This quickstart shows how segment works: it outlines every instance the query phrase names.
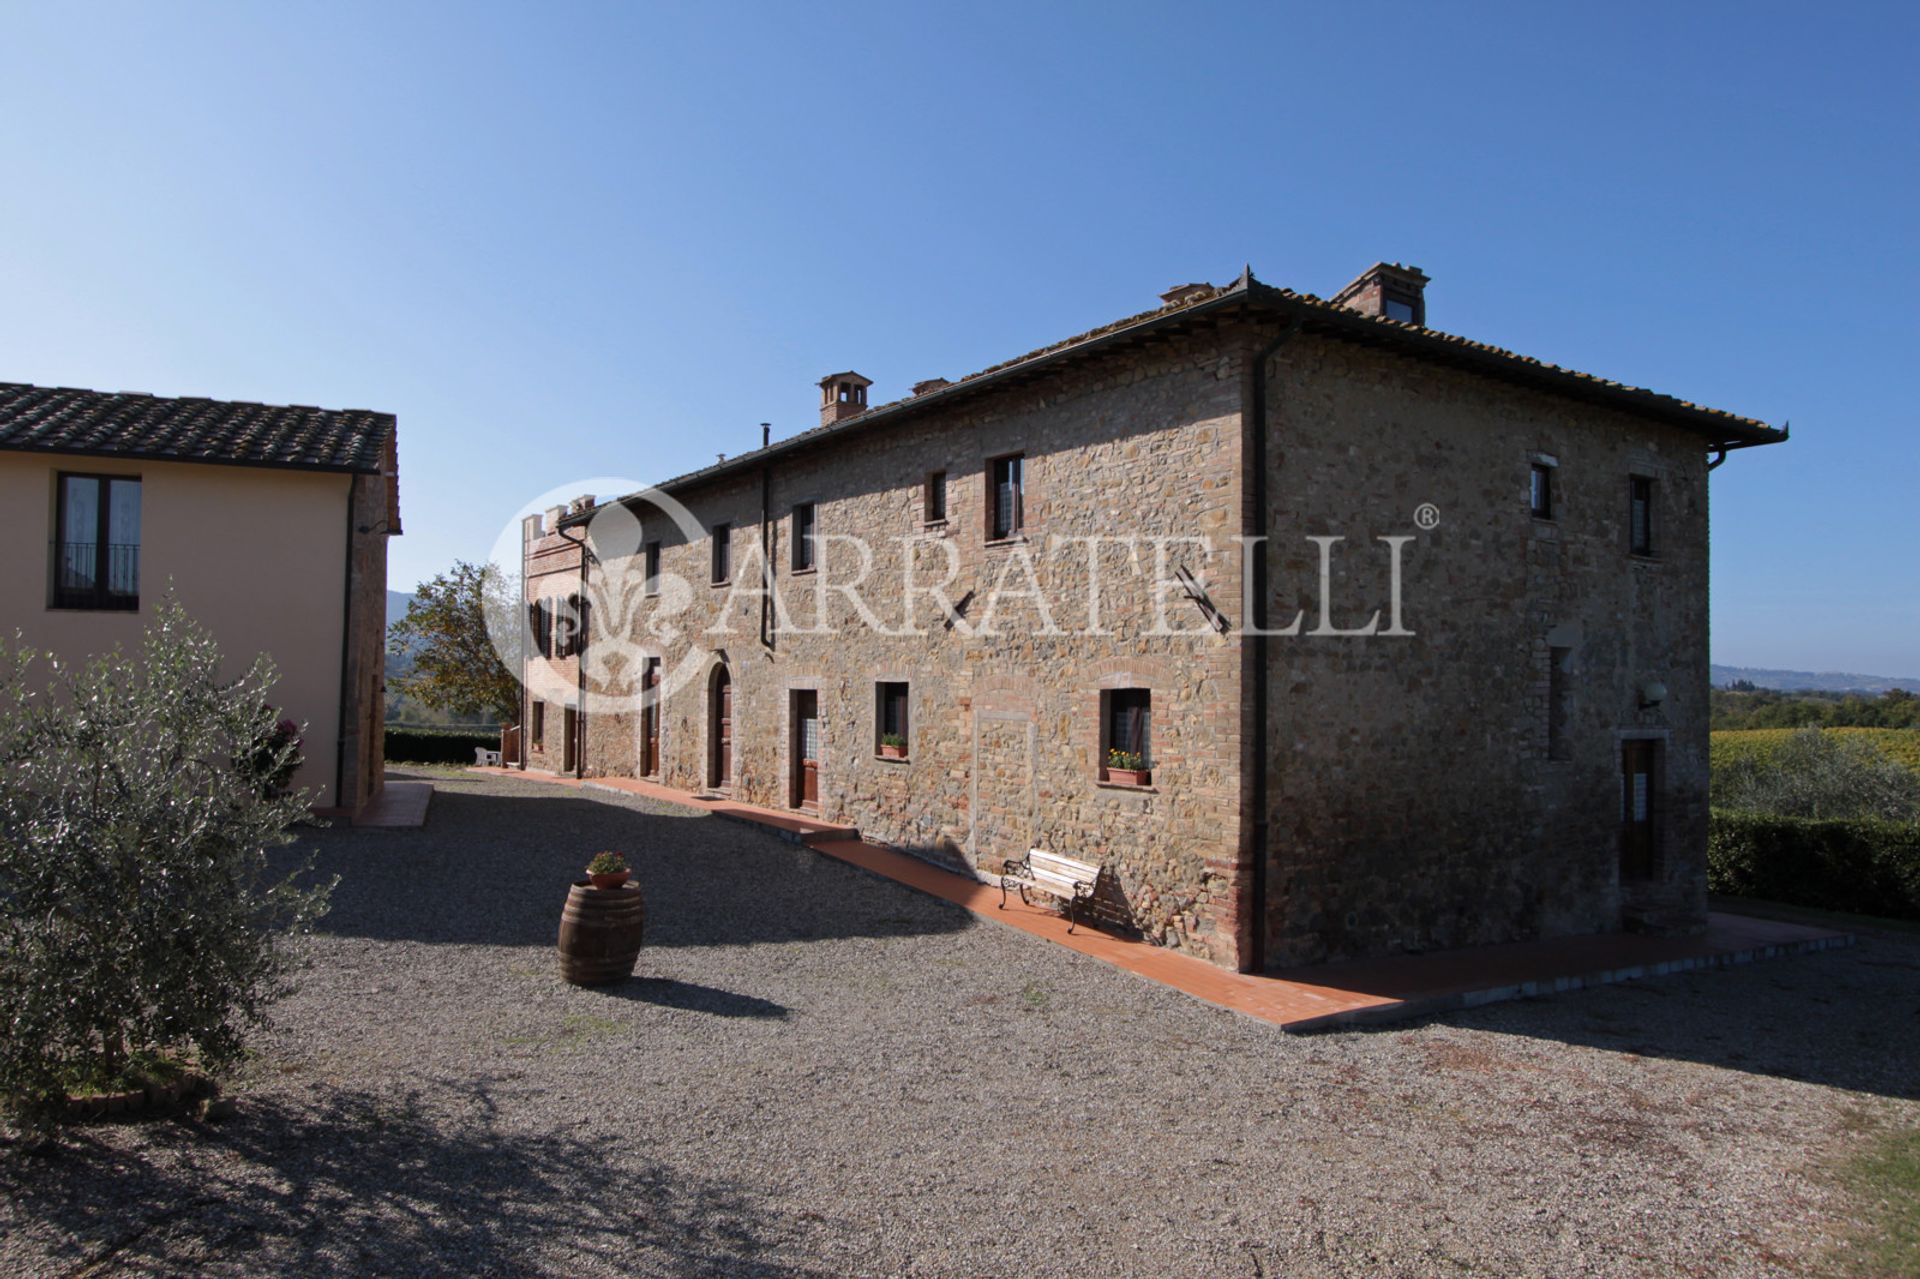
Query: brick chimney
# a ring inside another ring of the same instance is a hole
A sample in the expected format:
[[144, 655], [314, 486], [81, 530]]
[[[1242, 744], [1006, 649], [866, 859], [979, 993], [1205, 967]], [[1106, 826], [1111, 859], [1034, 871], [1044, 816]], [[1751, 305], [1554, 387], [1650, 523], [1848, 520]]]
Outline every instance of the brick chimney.
[[1221, 290], [1211, 284], [1203, 282], [1196, 282], [1174, 286], [1159, 295], [1163, 307], [1184, 305], [1206, 299], [1218, 294]]
[[1424, 288], [1430, 279], [1416, 267], [1378, 262], [1334, 295], [1331, 302], [1365, 314], [1425, 327]]
[[871, 380], [853, 371], [830, 374], [818, 383], [822, 390], [821, 413], [821, 425], [829, 425], [863, 413], [867, 408], [867, 388], [872, 384]]
[[943, 377], [936, 377], [917, 382], [912, 385], [912, 394], [917, 397], [942, 389], [953, 384], [950, 380]]

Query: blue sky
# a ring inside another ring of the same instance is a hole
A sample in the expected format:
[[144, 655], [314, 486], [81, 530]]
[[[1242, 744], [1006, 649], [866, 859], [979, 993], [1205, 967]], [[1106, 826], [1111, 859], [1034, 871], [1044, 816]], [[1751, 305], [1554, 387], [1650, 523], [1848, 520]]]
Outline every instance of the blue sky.
[[884, 400], [1149, 306], [1168, 284], [1229, 279], [1248, 261], [1264, 280], [1326, 295], [1381, 257], [1425, 268], [1433, 326], [1794, 428], [1788, 447], [1738, 453], [1713, 478], [1715, 660], [1920, 676], [1920, 422], [1911, 388], [1920, 333], [1918, 18], [1912, 6], [1424, 5], [327, 5], [49, 5], [0, 8], [0, 380], [391, 410], [400, 416], [407, 534], [392, 545], [396, 587], [488, 552], [497, 529], [531, 495], [593, 475], [662, 478], [814, 421], [816, 378], [857, 366]]

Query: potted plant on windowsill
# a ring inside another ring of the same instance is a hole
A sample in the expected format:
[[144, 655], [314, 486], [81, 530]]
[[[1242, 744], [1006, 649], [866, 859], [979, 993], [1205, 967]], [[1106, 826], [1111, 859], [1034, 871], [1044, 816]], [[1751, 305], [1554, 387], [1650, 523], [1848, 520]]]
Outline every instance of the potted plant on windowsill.
[[598, 889], [616, 889], [625, 884], [631, 874], [628, 864], [620, 852], [604, 851], [595, 856], [585, 868], [591, 885]]
[[883, 758], [894, 759], [905, 759], [907, 752], [907, 740], [902, 734], [888, 733], [881, 738], [880, 753]]
[[1115, 784], [1127, 786], [1144, 786], [1149, 784], [1151, 776], [1143, 754], [1115, 748], [1109, 751], [1106, 770], [1108, 780]]

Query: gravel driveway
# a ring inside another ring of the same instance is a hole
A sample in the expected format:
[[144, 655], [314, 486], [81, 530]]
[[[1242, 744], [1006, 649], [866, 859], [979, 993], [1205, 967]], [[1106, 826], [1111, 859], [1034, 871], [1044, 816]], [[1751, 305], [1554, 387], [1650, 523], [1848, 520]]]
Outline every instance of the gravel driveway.
[[[236, 1087], [240, 1117], [218, 1126], [174, 1122], [87, 1128], [51, 1157], [0, 1151], [0, 1271], [8, 1275], [996, 1275], [1158, 1276], [1749, 1275], [1805, 1271], [1843, 1207], [1825, 1172], [1869, 1124], [1920, 1122], [1920, 943], [1870, 938], [1854, 949], [1458, 1013], [1402, 1028], [1292, 1038], [742, 826], [640, 799], [464, 774], [443, 774], [425, 831], [324, 830], [310, 838], [323, 869], [343, 876], [307, 977]], [[605, 992], [560, 983], [551, 949], [567, 879], [602, 846], [629, 850], [650, 906], [640, 978]]]

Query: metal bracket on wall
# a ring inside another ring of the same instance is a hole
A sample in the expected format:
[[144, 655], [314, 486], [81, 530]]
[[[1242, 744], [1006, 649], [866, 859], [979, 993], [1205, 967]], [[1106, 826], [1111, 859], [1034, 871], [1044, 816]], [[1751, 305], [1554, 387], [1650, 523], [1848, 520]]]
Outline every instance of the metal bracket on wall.
[[1184, 566], [1175, 566], [1175, 579], [1185, 597], [1194, 603], [1217, 633], [1226, 634], [1230, 623], [1214, 604], [1195, 578]]

